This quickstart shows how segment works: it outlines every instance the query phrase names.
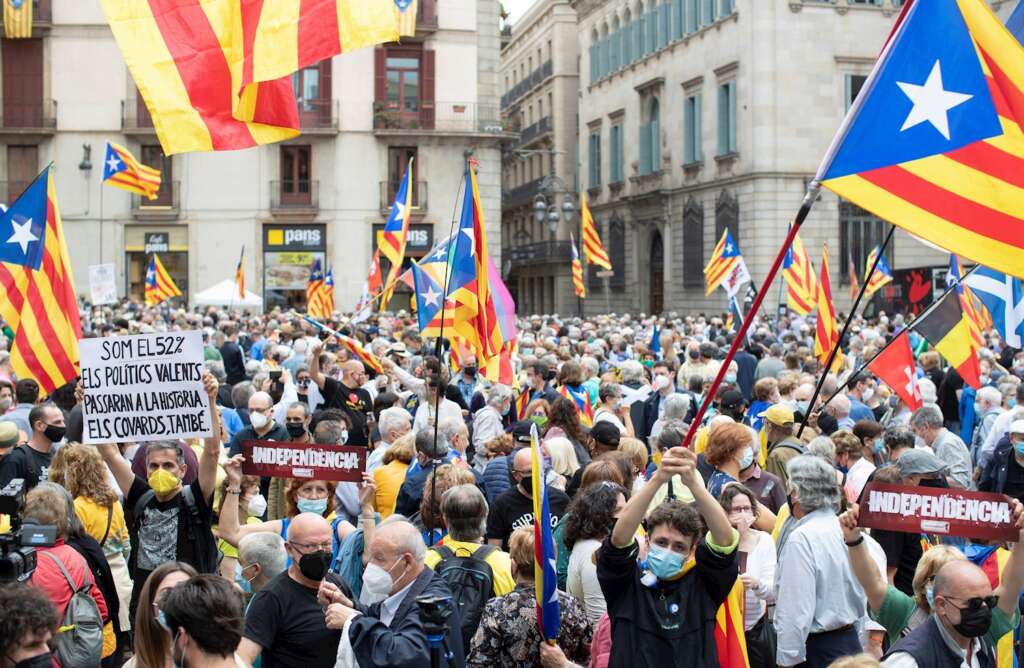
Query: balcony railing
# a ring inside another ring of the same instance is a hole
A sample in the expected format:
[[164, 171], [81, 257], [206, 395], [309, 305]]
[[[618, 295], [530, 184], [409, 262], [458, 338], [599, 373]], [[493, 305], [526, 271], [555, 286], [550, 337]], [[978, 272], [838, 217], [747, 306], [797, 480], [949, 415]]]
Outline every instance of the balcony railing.
[[[399, 182], [389, 181], [379, 181], [380, 203], [380, 211], [383, 215], [387, 215], [395, 199], [399, 185]], [[417, 209], [419, 213], [425, 212], [428, 206], [427, 185], [427, 181], [415, 181], [412, 196], [412, 206]]]
[[535, 87], [553, 75], [553, 62], [549, 59], [530, 73], [510, 90], [501, 97], [501, 106], [503, 110]]
[[30, 179], [26, 181], [0, 181], [0, 197], [3, 203], [9, 205], [13, 203], [19, 196], [32, 182]]
[[137, 218], [160, 219], [176, 219], [180, 213], [180, 181], [163, 181], [155, 199], [151, 200], [144, 196], [133, 193], [131, 197], [132, 214]]
[[319, 180], [304, 180], [286, 179], [270, 181], [271, 202], [270, 207], [271, 211], [279, 213], [296, 212], [294, 213], [313, 212], [319, 210]]
[[32, 21], [33, 27], [49, 27], [52, 23], [52, 19], [51, 0], [32, 0]]
[[502, 206], [503, 210], [520, 206], [532, 201], [539, 191], [539, 187], [543, 179], [538, 178], [503, 193], [502, 202]]
[[155, 132], [152, 119], [148, 109], [144, 103], [137, 99], [131, 99], [129, 100], [122, 100], [121, 107], [121, 118], [122, 130], [128, 133], [140, 133], [151, 134]]
[[508, 123], [502, 120], [499, 108], [494, 105], [484, 105], [468, 102], [421, 102], [419, 113], [407, 113], [386, 109], [382, 103], [374, 101], [374, 128], [378, 130], [421, 130], [445, 132], [486, 133], [500, 133], [508, 131]]
[[435, 31], [438, 27], [438, 20], [436, 2], [435, 0], [420, 0], [417, 5], [416, 27], [417, 31]]
[[548, 241], [531, 243], [503, 250], [503, 256], [510, 262], [512, 267], [567, 260], [571, 257], [571, 242], [564, 241]]
[[5, 129], [26, 130], [51, 132], [56, 130], [56, 112], [57, 104], [55, 100], [44, 100], [36, 102], [23, 102], [12, 100], [2, 100], [2, 118], [0, 118], [0, 127]]
[[336, 100], [322, 99], [314, 99], [312, 100], [298, 100], [298, 109], [300, 126], [303, 131], [328, 131], [333, 132], [338, 130], [338, 104]]
[[536, 122], [522, 130], [518, 143], [521, 146], [529, 143], [551, 132], [552, 128], [551, 118], [547, 116], [540, 119]]

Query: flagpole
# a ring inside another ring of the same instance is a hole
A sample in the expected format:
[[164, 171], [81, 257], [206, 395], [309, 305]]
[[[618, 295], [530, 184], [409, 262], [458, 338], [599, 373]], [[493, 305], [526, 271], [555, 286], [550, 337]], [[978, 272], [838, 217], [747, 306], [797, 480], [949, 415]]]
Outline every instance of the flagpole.
[[[819, 410], [823, 410], [833, 399], [849, 387], [850, 383], [890, 346], [900, 335], [896, 335], [881, 348], [869, 359], [858, 367], [837, 390], [824, 401]], [[920, 320], [930, 314], [944, 298], [970, 275], [976, 271], [981, 265], [976, 265], [961, 276], [960, 281], [948, 286], [942, 295], [906, 325], [903, 331], [912, 331]]]
[[[812, 181], [807, 190], [805, 197], [777, 255], [773, 262], [765, 279], [752, 304], [751, 311], [755, 312], [760, 309], [769, 287], [777, 274], [794, 239], [803, 223], [806, 219], [820, 190], [820, 182]], [[744, 320], [698, 410], [682, 443], [682, 447], [689, 447], [705, 414], [725, 376], [729, 366], [741, 346], [754, 319], [749, 317]]]
[[[891, 224], [886, 236], [867, 274], [868, 278], [860, 288], [838, 338], [830, 351], [827, 361], [822, 370], [809, 403], [809, 408], [814, 406], [818, 398], [846, 335], [851, 325], [863, 298], [869, 286], [869, 281], [885, 253], [892, 239], [896, 228]], [[802, 435], [810, 415], [810, 408], [802, 417], [796, 436], [798, 440]], [[819, 319], [822, 308], [819, 304]]]
[[103, 213], [103, 181], [101, 181], [99, 200], [99, 244], [100, 264], [103, 263], [104, 236]]

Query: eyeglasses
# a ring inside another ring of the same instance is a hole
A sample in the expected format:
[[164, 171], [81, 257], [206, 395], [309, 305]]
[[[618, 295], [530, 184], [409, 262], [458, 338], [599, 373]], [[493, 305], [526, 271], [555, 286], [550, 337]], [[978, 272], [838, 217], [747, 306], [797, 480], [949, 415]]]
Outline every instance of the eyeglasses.
[[291, 541], [287, 544], [289, 544], [303, 552], [326, 551], [332, 551], [333, 546], [331, 542], [321, 543], [302, 543]]
[[943, 596], [948, 600], [958, 600], [965, 601], [968, 605], [958, 609], [976, 610], [980, 609], [985, 604], [990, 610], [995, 608], [997, 606], [1000, 596], [994, 595], [984, 597], [978, 597], [966, 598], [947, 596]]

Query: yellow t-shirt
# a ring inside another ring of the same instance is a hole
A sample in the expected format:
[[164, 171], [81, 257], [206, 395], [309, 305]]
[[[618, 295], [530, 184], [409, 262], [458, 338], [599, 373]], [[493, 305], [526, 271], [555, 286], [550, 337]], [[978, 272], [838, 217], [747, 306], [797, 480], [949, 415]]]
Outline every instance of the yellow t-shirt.
[[119, 501], [113, 501], [109, 533], [107, 529], [108, 507], [100, 504], [89, 498], [80, 496], [74, 499], [75, 510], [87, 533], [98, 542], [102, 541], [106, 531], [107, 539], [102, 545], [105, 555], [112, 556], [120, 552], [127, 560], [130, 550], [130, 540], [123, 509]]
[[375, 506], [382, 519], [393, 514], [398, 494], [405, 477], [408, 465], [396, 459], [387, 464], [376, 469], [373, 474], [376, 485]]
[[[493, 573], [494, 596], [502, 596], [513, 591], [515, 587], [515, 582], [512, 577], [511, 570], [511, 560], [508, 553], [499, 549], [491, 552], [484, 561], [491, 566]], [[483, 544], [456, 541], [447, 536], [440, 542], [451, 549], [456, 556], [471, 556], [479, 548], [483, 547]], [[440, 555], [434, 549], [429, 549], [426, 554], [425, 562], [427, 566], [433, 569], [441, 560]]]

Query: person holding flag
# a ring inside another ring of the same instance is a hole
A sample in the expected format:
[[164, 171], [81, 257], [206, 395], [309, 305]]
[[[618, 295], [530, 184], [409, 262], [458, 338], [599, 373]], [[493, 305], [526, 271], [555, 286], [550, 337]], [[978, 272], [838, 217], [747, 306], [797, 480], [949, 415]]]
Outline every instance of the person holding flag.
[[[737, 549], [739, 536], [722, 507], [706, 489], [697, 471], [697, 457], [691, 450], [675, 446], [666, 451], [654, 476], [628, 501], [609, 538], [597, 553], [597, 573], [612, 624], [612, 645], [608, 668], [631, 668], [635, 666], [692, 666], [700, 668], [739, 668], [747, 665], [742, 620], [736, 633], [722, 628], [716, 620], [720, 607], [727, 599], [738, 577]], [[677, 475], [694, 496], [693, 505], [669, 500], [646, 513], [659, 489]], [[650, 543], [644, 570], [638, 565], [639, 545], [634, 536], [643, 521]], [[702, 519], [708, 530], [702, 533]], [[666, 634], [660, 629], [674, 629]]]

